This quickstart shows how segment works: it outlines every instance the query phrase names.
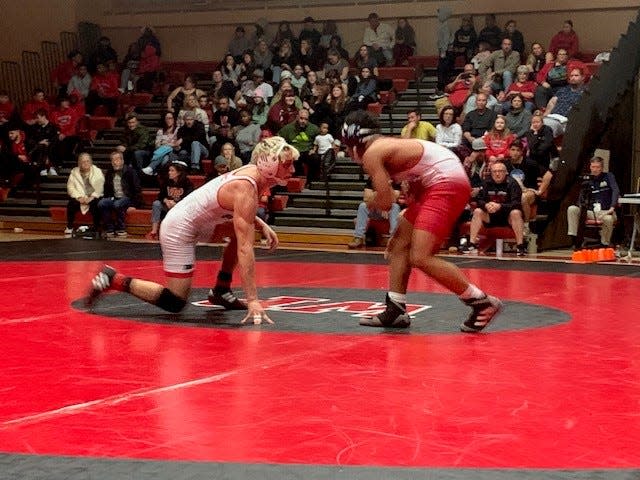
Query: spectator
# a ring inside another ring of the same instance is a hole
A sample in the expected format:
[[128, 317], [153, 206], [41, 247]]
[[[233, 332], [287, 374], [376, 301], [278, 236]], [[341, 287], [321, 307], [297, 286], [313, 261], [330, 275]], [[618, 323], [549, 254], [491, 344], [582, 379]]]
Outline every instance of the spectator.
[[286, 21], [280, 21], [277, 32], [275, 36], [271, 45], [271, 50], [276, 51], [280, 48], [281, 45], [284, 40], [288, 40], [292, 44], [296, 41], [296, 37], [291, 29], [290, 22]]
[[478, 43], [483, 42], [487, 43], [490, 51], [496, 51], [500, 46], [502, 37], [502, 33], [501, 29], [497, 26], [495, 14], [486, 14], [485, 17], [485, 26], [480, 32], [478, 36]]
[[554, 138], [564, 134], [568, 120], [568, 116], [572, 108], [578, 102], [584, 91], [584, 75], [582, 69], [576, 68], [571, 70], [569, 77], [569, 85], [558, 90], [553, 98], [549, 102], [546, 107], [543, 118], [546, 125], [550, 126], [554, 133]]
[[86, 99], [86, 105], [87, 111], [90, 115], [94, 114], [97, 106], [102, 105], [106, 107], [109, 116], [115, 116], [118, 106], [118, 99], [120, 95], [118, 88], [119, 77], [117, 73], [108, 71], [105, 64], [99, 63], [96, 68], [96, 73], [92, 78], [89, 93]]
[[455, 120], [455, 110], [453, 106], [445, 106], [440, 110], [439, 117], [440, 123], [435, 128], [435, 142], [450, 149], [454, 149], [460, 146], [462, 139], [462, 130], [460, 125]]
[[576, 58], [579, 52], [579, 39], [576, 33], [573, 29], [573, 22], [570, 20], [565, 20], [562, 29], [552, 37], [549, 48], [549, 51], [555, 55], [557, 55], [560, 49], [564, 49], [567, 53], [569, 58]]
[[263, 39], [259, 40], [255, 49], [254, 50], [254, 57], [256, 68], [260, 69], [264, 72], [271, 72], [271, 70], [273, 59], [273, 53], [269, 50], [267, 42]]
[[270, 83], [266, 82], [264, 79], [264, 72], [260, 69], [256, 69], [253, 73], [253, 82], [255, 86], [255, 91], [261, 90], [263, 97], [262, 97], [267, 103], [274, 95], [273, 88]]
[[257, 19], [254, 23], [254, 27], [255, 31], [251, 40], [251, 45], [255, 46], [261, 41], [265, 41], [267, 48], [270, 42], [267, 34], [267, 30], [269, 23], [267, 19], [263, 17]]
[[[323, 52], [319, 51], [319, 47], [314, 46], [309, 39], [302, 39], [300, 42], [295, 54], [297, 61], [293, 66], [299, 64], [303, 66], [304, 72], [316, 71], [320, 70], [323, 63]], [[294, 67], [290, 70], [293, 74]]]
[[533, 112], [535, 106], [533, 102], [537, 86], [535, 82], [528, 79], [529, 77], [529, 71], [527, 66], [522, 65], [517, 68], [516, 75], [516, 79], [503, 94], [499, 96], [498, 100], [502, 102], [502, 113], [507, 113], [511, 108], [511, 101], [516, 95], [520, 95], [523, 99], [524, 103], [524, 108], [530, 112]]
[[408, 19], [403, 17], [398, 19], [395, 34], [396, 39], [400, 34], [404, 40], [405, 45], [411, 48], [411, 52], [409, 56], [413, 55], [417, 46], [416, 41], [416, 37], [414, 28], [409, 24]]
[[75, 73], [77, 68], [83, 61], [83, 57], [79, 50], [72, 50], [67, 56], [67, 60], [59, 64], [55, 69], [51, 71], [50, 78], [54, 88], [58, 90], [58, 95], [63, 95], [67, 93], [67, 86], [72, 77]]
[[330, 88], [328, 84], [324, 81], [319, 81], [312, 87], [311, 98], [303, 102], [303, 107], [309, 111], [310, 115], [310, 122], [316, 125], [319, 125], [324, 122], [327, 122], [331, 128], [332, 123], [330, 106], [327, 100]]
[[243, 164], [247, 164], [250, 162], [253, 149], [260, 139], [261, 134], [261, 130], [259, 126], [252, 122], [252, 113], [246, 110], [242, 110], [239, 112], [240, 116], [240, 124], [233, 128], [233, 134], [235, 141], [239, 148], [239, 155]]
[[498, 92], [507, 90], [513, 81], [516, 70], [520, 63], [520, 56], [518, 52], [512, 50], [512, 41], [508, 38], [502, 39], [501, 50], [496, 50], [486, 59], [482, 63], [479, 68], [479, 74], [486, 80], [491, 80], [493, 91]]
[[530, 74], [531, 78], [535, 79], [537, 75], [547, 62], [547, 56], [542, 45], [538, 42], [534, 42], [531, 46], [531, 52], [527, 58], [526, 65]]
[[[304, 67], [298, 63], [293, 70], [293, 76], [290, 78], [293, 89], [298, 92], [301, 92], [303, 88], [307, 81], [306, 77], [304, 75]], [[298, 96], [301, 98], [301, 95]]]
[[115, 149], [123, 155], [124, 160], [127, 165], [132, 165], [137, 170], [141, 170], [148, 162], [151, 156], [150, 149], [152, 148], [153, 142], [150, 136], [147, 128], [139, 123], [137, 116], [133, 111], [125, 116], [125, 127], [120, 140], [120, 144]]
[[208, 96], [215, 98], [216, 105], [221, 97], [235, 98], [236, 89], [233, 83], [228, 80], [224, 80], [222, 72], [219, 68], [213, 72], [212, 76], [213, 84], [211, 89]]
[[243, 163], [241, 159], [235, 155], [235, 148], [233, 144], [228, 142], [221, 146], [220, 154], [215, 159], [214, 163], [218, 163], [221, 158], [226, 163], [228, 167], [228, 171], [232, 171], [237, 169], [243, 166]]
[[[550, 168], [550, 163], [552, 159], [558, 156], [558, 151], [553, 139], [553, 132], [549, 126], [544, 125], [542, 116], [537, 114], [532, 116], [530, 129], [525, 136], [529, 152], [529, 158], [535, 162], [538, 166], [538, 176], [546, 175]], [[543, 176], [543, 183], [540, 185], [538, 194], [541, 196], [546, 192], [546, 187], [550, 181], [550, 177], [546, 179], [546, 185]]]
[[355, 91], [348, 104], [345, 110], [348, 112], [356, 110], [365, 110], [369, 104], [377, 101], [377, 83], [376, 78], [371, 75], [371, 70], [367, 67], [362, 67], [360, 74], [360, 78]]
[[346, 116], [347, 97], [344, 90], [341, 85], [332, 85], [328, 99], [331, 120], [330, 131], [334, 137], [339, 137], [343, 123]]
[[5, 90], [0, 90], [0, 145], [8, 139], [8, 129], [10, 124], [19, 122], [20, 119], [17, 111], [9, 96], [9, 93]]
[[401, 33], [397, 33], [395, 37], [395, 44], [393, 48], [393, 52], [394, 66], [398, 67], [401, 66], [409, 66], [409, 59], [413, 54], [414, 49], [405, 43], [405, 38]]
[[141, 204], [141, 196], [142, 192], [138, 175], [134, 168], [124, 164], [124, 159], [121, 152], [115, 151], [110, 155], [111, 165], [107, 170], [104, 183], [104, 193], [98, 204], [105, 234], [110, 237], [116, 236], [121, 237], [127, 237], [125, 220], [128, 209], [132, 207], [137, 209]]
[[317, 126], [309, 122], [309, 112], [303, 109], [298, 112], [296, 120], [282, 127], [276, 134], [286, 140], [288, 144], [294, 147], [299, 151], [300, 155], [299, 159], [294, 162], [297, 176], [307, 176], [309, 181], [314, 180], [318, 178], [319, 166], [310, 156], [314, 141], [319, 132], [319, 130]]
[[161, 184], [157, 199], [153, 201], [151, 219], [152, 224], [151, 231], [146, 234], [145, 238], [149, 240], [158, 240], [159, 225], [161, 221], [169, 210], [193, 191], [194, 187], [187, 175], [187, 164], [180, 161], [174, 161], [169, 165], [168, 172], [168, 179]]
[[303, 26], [299, 35], [298, 40], [299, 44], [302, 44], [303, 41], [308, 41], [311, 47], [315, 48], [319, 46], [321, 37], [321, 33], [315, 28], [315, 20], [309, 16], [304, 18]]
[[370, 13], [368, 17], [369, 26], [365, 28], [363, 40], [363, 44], [367, 45], [371, 50], [372, 56], [374, 56], [379, 64], [391, 64], [393, 60], [392, 50], [394, 43], [394, 32], [391, 26], [385, 23], [381, 23], [379, 16], [375, 13]]
[[329, 126], [328, 122], [323, 122], [319, 124], [319, 132], [314, 140], [313, 153], [317, 154], [321, 160], [328, 151], [333, 149], [335, 140], [333, 136], [329, 132]]
[[573, 68], [583, 68], [583, 64], [577, 61], [569, 60], [567, 52], [563, 49], [558, 49], [556, 61], [545, 64], [536, 77], [536, 81], [538, 84], [535, 94], [535, 103], [538, 108], [544, 108], [557, 91], [568, 84], [569, 74]]
[[216, 142], [218, 146], [233, 138], [232, 128], [239, 124], [239, 113], [235, 108], [231, 107], [229, 98], [224, 96], [219, 98], [217, 110], [213, 113], [213, 123], [210, 129], [210, 134], [216, 138]]
[[490, 45], [485, 41], [478, 41], [478, 50], [469, 63], [472, 63], [475, 69], [478, 70], [480, 66], [491, 54]]
[[78, 133], [78, 123], [82, 115], [78, 108], [71, 106], [69, 97], [61, 97], [58, 101], [58, 107], [51, 114], [51, 121], [58, 131], [58, 137], [53, 150], [53, 155], [57, 161], [62, 163], [72, 160], [75, 156], [75, 151], [80, 141]]
[[470, 241], [467, 248], [462, 253], [478, 253], [478, 234], [483, 224], [488, 227], [503, 226], [510, 225], [515, 235], [517, 246], [517, 256], [526, 256], [526, 250], [524, 242], [524, 229], [521, 200], [522, 194], [521, 188], [515, 180], [507, 175], [507, 166], [501, 162], [495, 162], [491, 167], [491, 178], [484, 183], [477, 197], [477, 206], [473, 212], [470, 229]]
[[448, 82], [450, 74], [453, 69], [451, 50], [454, 38], [448, 23], [452, 13], [450, 7], [442, 7], [437, 10], [438, 25], [437, 38], [438, 59], [437, 70], [437, 89], [435, 93], [431, 98], [438, 98], [442, 97], [445, 86]]
[[525, 98], [519, 93], [511, 98], [511, 107], [505, 118], [507, 129], [514, 133], [517, 138], [523, 138], [530, 129], [532, 113], [524, 107]]
[[586, 209], [586, 218], [602, 222], [600, 230], [600, 247], [606, 247], [610, 245], [614, 225], [617, 220], [615, 210], [620, 193], [615, 177], [612, 173], [603, 171], [604, 160], [600, 156], [595, 156], [590, 161], [590, 172], [589, 179], [584, 182], [581, 191], [578, 204], [569, 206], [567, 212], [568, 234], [571, 238], [575, 249], [580, 248], [577, 237], [581, 207]]
[[495, 111], [487, 109], [487, 95], [484, 93], [478, 93], [476, 96], [476, 109], [471, 111], [466, 115], [462, 126], [463, 136], [467, 145], [470, 146], [475, 138], [482, 138], [485, 134], [485, 133], [493, 128], [497, 116]]
[[[337, 25], [334, 20], [326, 20], [323, 25], [320, 39], [319, 46], [320, 47], [326, 50], [333, 47], [330, 46], [331, 40], [333, 37], [337, 37], [341, 45], [341, 38], [338, 34]], [[343, 55], [343, 58], [348, 58], [348, 55]]]
[[29, 126], [33, 126], [36, 124], [37, 112], [43, 109], [48, 115], [52, 109], [51, 105], [45, 100], [45, 92], [40, 88], [36, 88], [33, 93], [32, 99], [23, 106], [21, 116], [24, 123]]
[[477, 76], [476, 83], [472, 86], [471, 93], [466, 100], [463, 107], [463, 115], [466, 116], [471, 111], [476, 108], [476, 99], [478, 94], [481, 93], [485, 94], [487, 98], [486, 108], [496, 111], [501, 110], [501, 106], [496, 98], [493, 94], [492, 83], [491, 81], [484, 81], [484, 83], [480, 77]]
[[281, 99], [269, 109], [267, 124], [267, 128], [274, 134], [284, 127], [286, 125], [294, 121], [297, 117], [298, 113], [298, 109], [295, 104], [296, 98], [294, 91], [291, 88], [284, 91]]
[[25, 142], [26, 136], [25, 132], [19, 128], [17, 123], [11, 124], [7, 127], [8, 133], [8, 147], [5, 152], [3, 160], [0, 164], [0, 179], [2, 179], [1, 187], [10, 189], [21, 184], [28, 188], [33, 182], [34, 173], [31, 167], [27, 147]]
[[348, 76], [349, 72], [349, 65], [347, 60], [340, 57], [340, 54], [337, 50], [333, 49], [327, 52], [327, 61], [323, 68], [326, 77], [329, 75], [331, 71], [337, 72], [339, 77], [342, 82], [345, 82]]
[[307, 102], [313, 101], [314, 97], [313, 91], [313, 87], [318, 83], [318, 76], [316, 72], [309, 72], [306, 76], [306, 80], [299, 90], [299, 97], [302, 101], [304, 107], [304, 103]]
[[[199, 107], [199, 102], [197, 97], [195, 94], [191, 94], [186, 97], [186, 106], [181, 109], [178, 115], [177, 120], [177, 126], [180, 127], [184, 124], [184, 115], [188, 112], [192, 112], [195, 116], [196, 120], [200, 121], [204, 126], [206, 132], [209, 132], [210, 125], [209, 122], [209, 117], [206, 111]], [[216, 117], [216, 111], [213, 114], [214, 122]]]
[[67, 86], [66, 94], [70, 96], [74, 96], [79, 100], [84, 101], [88, 95], [92, 81], [92, 78], [88, 71], [87, 65], [81, 64], [77, 66], [77, 71], [70, 79]]
[[378, 75], [378, 62], [375, 57], [371, 56], [369, 47], [366, 45], [362, 45], [357, 52], [353, 62], [356, 68], [360, 69], [366, 66], [370, 68], [376, 78]]
[[257, 67], [254, 56], [253, 50], [249, 49], [244, 51], [241, 57], [239, 64], [241, 71], [240, 78], [240, 82], [252, 81], [253, 76], [253, 72]]
[[415, 109], [411, 109], [407, 114], [407, 122], [402, 129], [401, 134], [401, 138], [413, 138], [422, 140], [435, 141], [437, 133], [436, 128], [429, 122], [421, 120], [421, 112]]
[[456, 57], [461, 55], [465, 57], [465, 62], [470, 63], [472, 57], [473, 57], [477, 42], [477, 34], [473, 22], [473, 18], [470, 16], [463, 16], [461, 20], [461, 26], [454, 34], [454, 38], [452, 48], [450, 52], [453, 57], [450, 64], [454, 65]]
[[229, 53], [225, 54], [225, 55], [220, 68], [222, 75], [223, 80], [231, 82], [236, 89], [240, 83], [240, 77], [242, 73], [241, 67], [237, 64], [234, 56]]
[[45, 110], [39, 110], [36, 114], [36, 122], [32, 130], [31, 134], [27, 136], [29, 148], [29, 155], [33, 164], [40, 169], [40, 176], [58, 176], [57, 172], [55, 168], [56, 164], [53, 153], [58, 137], [59, 133], [57, 129], [49, 120], [49, 116]]
[[228, 45], [227, 50], [234, 58], [237, 63], [241, 63], [243, 54], [246, 50], [250, 49], [254, 46], [251, 42], [251, 39], [246, 36], [244, 26], [237, 26], [235, 30], [234, 35], [230, 41]]
[[381, 211], [375, 207], [375, 201], [376, 192], [373, 190], [372, 181], [368, 178], [363, 194], [363, 200], [359, 205], [357, 213], [353, 240], [348, 245], [348, 249], [357, 249], [365, 246], [365, 236], [369, 220], [389, 220], [389, 236], [393, 236], [397, 225], [401, 209], [399, 202], [401, 195], [399, 186], [394, 186], [395, 201], [393, 202], [389, 211]]
[[161, 50], [159, 41], [151, 27], [144, 27], [141, 36], [138, 40], [140, 59], [136, 74], [141, 77], [137, 83], [137, 90], [150, 92], [157, 73], [160, 69], [160, 64]]
[[508, 156], [510, 145], [515, 140], [515, 136], [506, 126], [506, 121], [505, 117], [501, 115], [497, 115], [492, 128], [483, 137], [487, 150], [485, 152], [490, 161], [504, 161]]
[[522, 34], [517, 28], [517, 24], [515, 20], [509, 20], [505, 25], [503, 35], [503, 39], [506, 38], [510, 39], [512, 43], [512, 49], [519, 54], [522, 59], [523, 57], [525, 48], [524, 39]]
[[268, 117], [269, 108], [265, 100], [264, 94], [262, 90], [259, 88], [255, 90], [253, 100], [253, 105], [251, 108], [252, 118], [252, 122], [262, 128], [267, 123]]
[[343, 47], [341, 37], [338, 35], [333, 35], [330, 40], [328, 50], [333, 49], [337, 50], [341, 58], [347, 60], [350, 58], [348, 51]]
[[72, 169], [67, 182], [67, 192], [69, 196], [67, 207], [67, 225], [64, 231], [65, 236], [71, 237], [73, 231], [73, 227], [75, 216], [79, 211], [83, 214], [90, 212], [93, 220], [93, 226], [95, 233], [99, 232], [100, 226], [100, 212], [98, 206], [98, 202], [103, 194], [105, 179], [101, 169], [94, 165], [90, 154], [86, 153], [81, 153], [78, 157], [78, 166]]
[[175, 151], [179, 150], [182, 141], [177, 137], [178, 128], [176, 124], [175, 116], [173, 112], [168, 111], [163, 116], [162, 124], [161, 128], [157, 130], [155, 141], [155, 148], [150, 162], [148, 166], [142, 169], [142, 172], [147, 175], [154, 175], [157, 170], [171, 161], [178, 160]]
[[273, 76], [273, 82], [277, 84], [280, 83], [280, 78], [283, 71], [291, 71], [294, 65], [299, 62], [293, 50], [291, 40], [284, 39], [281, 44], [275, 55], [274, 55], [272, 68]]
[[206, 94], [205, 92], [197, 88], [196, 82], [192, 76], [188, 75], [184, 80], [183, 85], [176, 88], [171, 92], [167, 98], [166, 103], [167, 110], [176, 114], [186, 107], [187, 103], [187, 97], [190, 95], [196, 95], [197, 99]]
[[436, 100], [436, 111], [440, 111], [442, 107], [448, 104], [453, 106], [460, 111], [468, 97], [472, 94], [472, 88], [475, 83], [477, 78], [475, 74], [475, 70], [472, 64], [468, 63], [463, 67], [463, 71], [456, 76], [450, 83], [445, 86], [446, 96]]
[[217, 156], [213, 163], [213, 171], [209, 173], [207, 177], [207, 181], [227, 173], [230, 171], [229, 163], [221, 156]]
[[117, 63], [117, 52], [113, 48], [109, 37], [103, 36], [99, 39], [95, 50], [90, 57], [88, 64], [91, 73], [96, 73], [98, 65], [102, 64], [106, 66], [110, 62]]
[[194, 112], [186, 112], [184, 116], [184, 125], [178, 129], [177, 136], [177, 140], [180, 141], [179, 160], [189, 164], [193, 173], [202, 172], [201, 159], [207, 157], [209, 152], [207, 147], [208, 143], [204, 125], [196, 119]]
[[529, 222], [531, 219], [531, 210], [537, 199], [537, 190], [538, 168], [536, 163], [532, 160], [524, 156], [524, 144], [518, 139], [511, 144], [508, 157], [504, 163], [507, 167], [509, 174], [519, 185], [522, 191], [522, 196], [521, 200], [522, 206], [524, 225], [524, 235], [529, 235]]

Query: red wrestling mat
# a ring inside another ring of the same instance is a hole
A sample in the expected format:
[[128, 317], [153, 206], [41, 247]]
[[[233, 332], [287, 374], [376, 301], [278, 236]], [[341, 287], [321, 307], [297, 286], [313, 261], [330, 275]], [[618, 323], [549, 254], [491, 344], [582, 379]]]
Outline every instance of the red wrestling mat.
[[[351, 326], [348, 332], [283, 331], [267, 326], [239, 326], [237, 315], [222, 328], [179, 320], [126, 295], [105, 299], [98, 314], [73, 309], [100, 262], [57, 262], [3, 263], [0, 333], [3, 349], [0, 364], [0, 451], [10, 452], [101, 457], [295, 464], [460, 467], [557, 468], [620, 468], [640, 466], [639, 329], [635, 328], [640, 279], [593, 275], [468, 269], [470, 279], [513, 304], [496, 321], [497, 330], [475, 336], [456, 332], [460, 317], [447, 330], [432, 334], [419, 329], [432, 318], [447, 314], [434, 306], [418, 311], [411, 331], [395, 334], [358, 327], [355, 310], [332, 308], [321, 317]], [[373, 297], [383, 301], [387, 275], [386, 266], [258, 262], [258, 286], [271, 292], [281, 288], [294, 297], [296, 289], [317, 289], [317, 297], [329, 303], [337, 291], [348, 289], [375, 290]], [[160, 261], [116, 261], [110, 263], [127, 274], [162, 281]], [[559, 320], [549, 326], [509, 329], [510, 323], [531, 321], [526, 308], [535, 313], [538, 305], [551, 315], [560, 311]], [[424, 292], [457, 305], [457, 300], [420, 274], [413, 273], [410, 291]], [[199, 262], [195, 286], [208, 289], [218, 262]], [[269, 311], [275, 323], [292, 313]], [[205, 298], [202, 290], [196, 290], [196, 299]], [[296, 321], [305, 322], [304, 310]]]

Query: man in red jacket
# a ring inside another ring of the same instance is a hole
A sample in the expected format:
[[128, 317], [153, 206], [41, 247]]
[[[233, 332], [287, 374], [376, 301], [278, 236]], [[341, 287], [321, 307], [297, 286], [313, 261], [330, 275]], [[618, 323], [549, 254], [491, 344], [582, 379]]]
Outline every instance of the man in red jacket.
[[109, 116], [115, 116], [118, 105], [118, 98], [120, 94], [118, 89], [119, 85], [119, 77], [117, 72], [108, 71], [105, 65], [101, 63], [97, 65], [97, 70], [95, 75], [93, 76], [88, 97], [86, 99], [87, 112], [92, 115], [98, 105], [102, 105], [106, 106]]

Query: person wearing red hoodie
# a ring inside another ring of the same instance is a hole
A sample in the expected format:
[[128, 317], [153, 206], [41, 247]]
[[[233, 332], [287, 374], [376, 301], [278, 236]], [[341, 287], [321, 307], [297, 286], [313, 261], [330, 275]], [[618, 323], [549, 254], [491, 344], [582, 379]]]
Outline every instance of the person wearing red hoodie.
[[563, 24], [562, 30], [557, 33], [552, 37], [549, 48], [549, 51], [556, 55], [559, 49], [564, 49], [568, 52], [569, 58], [576, 58], [579, 52], [579, 39], [576, 33], [573, 29], [573, 22], [570, 20], [565, 20]]
[[93, 115], [97, 106], [104, 105], [107, 109], [109, 116], [115, 116], [117, 110], [120, 93], [118, 89], [120, 80], [118, 72], [108, 71], [105, 65], [101, 63], [97, 65], [96, 73], [92, 78], [89, 94], [85, 101], [87, 110], [90, 115]]
[[62, 95], [67, 93], [67, 86], [73, 75], [75, 75], [77, 67], [83, 62], [83, 57], [79, 50], [72, 50], [67, 56], [67, 60], [59, 64], [51, 71], [50, 76], [51, 81], [60, 94]]
[[48, 115], [52, 109], [50, 104], [46, 100], [44, 89], [36, 88], [33, 92], [32, 98], [29, 102], [25, 103], [22, 109], [21, 115], [23, 122], [30, 126], [36, 125], [37, 115], [38, 110], [44, 110]]
[[78, 144], [80, 139], [78, 135], [78, 123], [82, 115], [77, 106], [72, 106], [69, 97], [59, 97], [58, 106], [51, 114], [51, 121], [58, 130], [58, 142], [56, 142], [54, 147], [55, 151], [54, 156], [59, 162], [63, 162], [67, 160], [73, 160], [74, 152]]

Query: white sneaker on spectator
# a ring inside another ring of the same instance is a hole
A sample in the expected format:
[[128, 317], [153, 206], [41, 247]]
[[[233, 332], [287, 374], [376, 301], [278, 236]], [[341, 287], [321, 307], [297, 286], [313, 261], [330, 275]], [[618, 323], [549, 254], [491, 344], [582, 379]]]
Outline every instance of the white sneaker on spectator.
[[50, 167], [48, 173], [48, 175], [52, 176], [56, 176], [58, 175], [56, 169], [52, 167]]
[[44, 169], [40, 171], [40, 176], [46, 177], [48, 174], [48, 170], [46, 169]]
[[65, 228], [64, 233], [65, 237], [71, 237], [74, 229], [66, 227], [68, 228]]
[[123, 230], [118, 230], [120, 231], [116, 231], [116, 236], [119, 237], [123, 238], [128, 236], [127, 232]]
[[150, 167], [146, 167], [142, 169], [142, 172], [147, 175], [154, 175], [153, 169]]

